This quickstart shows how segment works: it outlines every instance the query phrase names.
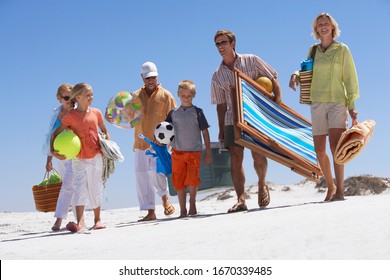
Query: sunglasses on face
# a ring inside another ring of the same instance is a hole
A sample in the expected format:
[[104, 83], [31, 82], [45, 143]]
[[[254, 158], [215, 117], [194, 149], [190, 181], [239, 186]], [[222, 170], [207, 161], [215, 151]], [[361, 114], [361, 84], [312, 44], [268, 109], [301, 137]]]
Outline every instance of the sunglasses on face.
[[226, 40], [218, 42], [215, 42], [215, 46], [217, 47], [225, 45], [230, 42]]
[[157, 77], [155, 76], [151, 76], [144, 79], [148, 80], [151, 79], [155, 79]]
[[70, 96], [62, 96], [60, 97], [66, 101], [68, 101], [70, 98]]

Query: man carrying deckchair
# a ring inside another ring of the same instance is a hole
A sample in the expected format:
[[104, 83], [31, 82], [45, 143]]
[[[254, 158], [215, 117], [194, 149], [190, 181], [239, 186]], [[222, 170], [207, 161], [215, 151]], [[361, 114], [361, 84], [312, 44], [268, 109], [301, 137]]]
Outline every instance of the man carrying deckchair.
[[[233, 184], [237, 195], [237, 203], [227, 211], [228, 213], [248, 210], [247, 209], [245, 198], [245, 175], [243, 167], [244, 148], [234, 142], [234, 125], [232, 103], [230, 95], [232, 88], [235, 84], [234, 75], [234, 68], [238, 69], [255, 81], [260, 76], [268, 77], [272, 82], [276, 103], [280, 104], [282, 95], [279, 83], [277, 80], [277, 72], [270, 66], [256, 55], [250, 54], [241, 55], [235, 52], [236, 39], [233, 32], [226, 30], [220, 30], [215, 34], [214, 39], [215, 44], [222, 58], [222, 63], [213, 74], [211, 86], [211, 103], [217, 105], [217, 110], [219, 126], [219, 140], [224, 142], [225, 147], [229, 149], [231, 160], [231, 172]], [[266, 184], [267, 160], [265, 156], [252, 151], [252, 155], [254, 162], [254, 167], [258, 177], [258, 203], [259, 207], [266, 207], [270, 202], [270, 196], [268, 188]]]

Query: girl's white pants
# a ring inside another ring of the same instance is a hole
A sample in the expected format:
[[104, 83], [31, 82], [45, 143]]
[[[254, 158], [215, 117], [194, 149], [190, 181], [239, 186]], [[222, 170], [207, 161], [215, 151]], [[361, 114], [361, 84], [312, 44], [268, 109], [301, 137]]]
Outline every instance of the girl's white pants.
[[103, 187], [102, 174], [103, 164], [102, 155], [98, 153], [94, 158], [88, 159], [80, 159], [76, 158], [72, 160], [74, 178], [73, 179], [74, 190], [73, 205], [76, 206], [89, 206], [93, 209], [100, 207], [102, 203]]

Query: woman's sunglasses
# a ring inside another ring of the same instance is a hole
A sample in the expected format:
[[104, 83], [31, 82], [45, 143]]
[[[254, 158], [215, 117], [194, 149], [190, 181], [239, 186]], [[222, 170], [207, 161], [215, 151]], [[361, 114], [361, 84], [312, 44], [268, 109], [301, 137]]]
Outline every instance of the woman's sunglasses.
[[70, 96], [60, 96], [66, 101], [68, 101], [70, 98]]

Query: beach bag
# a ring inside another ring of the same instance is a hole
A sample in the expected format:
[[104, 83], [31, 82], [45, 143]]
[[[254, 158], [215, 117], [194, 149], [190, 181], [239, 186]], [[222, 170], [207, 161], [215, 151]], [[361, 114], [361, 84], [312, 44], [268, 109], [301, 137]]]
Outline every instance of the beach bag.
[[33, 194], [36, 208], [37, 211], [44, 212], [55, 212], [58, 198], [62, 184], [62, 180], [60, 176], [57, 171], [54, 169], [48, 172], [46, 171], [42, 182], [32, 187]]
[[300, 87], [300, 101], [299, 99], [300, 104], [304, 104], [309, 105], [311, 104], [310, 97], [310, 92], [311, 84], [313, 73], [313, 69], [314, 59], [317, 47], [317, 44], [312, 47], [311, 54], [309, 58], [302, 61], [301, 64], [301, 68], [299, 77]]

